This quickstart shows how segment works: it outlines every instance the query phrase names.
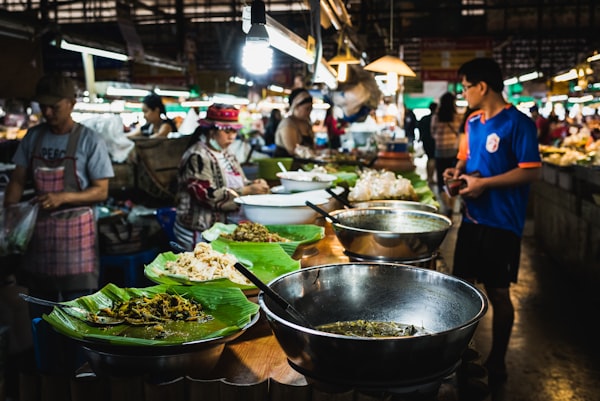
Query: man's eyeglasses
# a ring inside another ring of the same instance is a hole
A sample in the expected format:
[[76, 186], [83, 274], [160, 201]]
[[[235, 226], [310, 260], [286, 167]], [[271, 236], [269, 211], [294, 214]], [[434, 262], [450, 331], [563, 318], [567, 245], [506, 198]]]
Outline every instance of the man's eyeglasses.
[[477, 85], [478, 84], [464, 84], [462, 88], [462, 89], [461, 93], [465, 93], [466, 92], [471, 88]]

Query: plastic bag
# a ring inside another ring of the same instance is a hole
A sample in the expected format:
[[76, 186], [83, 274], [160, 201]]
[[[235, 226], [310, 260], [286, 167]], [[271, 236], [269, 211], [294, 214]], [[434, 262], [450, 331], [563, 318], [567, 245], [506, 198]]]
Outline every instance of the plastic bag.
[[123, 130], [123, 123], [121, 117], [109, 114], [93, 117], [81, 121], [82, 124], [96, 131], [104, 140], [113, 162], [122, 163], [126, 161], [130, 153], [133, 149], [135, 145], [135, 142], [125, 136]]
[[12, 254], [21, 254], [25, 252], [33, 234], [37, 218], [39, 208], [39, 204], [27, 201], [15, 204], [1, 210], [0, 217], [0, 256]]

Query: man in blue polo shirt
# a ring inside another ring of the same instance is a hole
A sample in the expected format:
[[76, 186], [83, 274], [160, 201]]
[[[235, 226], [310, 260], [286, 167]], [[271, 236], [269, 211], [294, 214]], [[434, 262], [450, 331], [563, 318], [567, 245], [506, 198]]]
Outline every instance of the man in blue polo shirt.
[[510, 284], [517, 282], [522, 234], [525, 221], [530, 184], [539, 177], [541, 165], [538, 147], [536, 126], [531, 119], [506, 101], [502, 93], [504, 87], [501, 69], [494, 60], [487, 58], [476, 58], [462, 65], [457, 72], [463, 87], [463, 93], [469, 108], [478, 109], [467, 118], [465, 135], [460, 145], [456, 167], [445, 170], [444, 179], [454, 178], [465, 179], [466, 185], [458, 192], [464, 202], [463, 217], [458, 233], [454, 257], [454, 275], [470, 281], [483, 283], [494, 314], [492, 321], [492, 347], [485, 363], [490, 385], [504, 382], [507, 377], [505, 359], [514, 320], [514, 309], [510, 296]]

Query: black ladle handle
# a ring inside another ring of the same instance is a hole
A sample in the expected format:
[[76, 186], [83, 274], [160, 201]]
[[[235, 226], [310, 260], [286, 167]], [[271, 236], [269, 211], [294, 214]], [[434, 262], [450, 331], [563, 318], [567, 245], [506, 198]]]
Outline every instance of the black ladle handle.
[[305, 204], [313, 209], [326, 218], [327, 218], [334, 223], [340, 224], [340, 221], [335, 217], [331, 215], [326, 211], [317, 206], [311, 202], [307, 200], [306, 202], [305, 200]]
[[354, 207], [347, 199], [342, 196], [338, 194], [330, 188], [326, 188], [326, 192], [328, 192], [333, 198], [337, 200], [345, 206], [349, 208], [353, 208]]
[[313, 327], [304, 316], [300, 313], [287, 301], [259, 279], [256, 275], [251, 272], [244, 266], [237, 261], [234, 265], [236, 269], [246, 277], [269, 297], [279, 305], [292, 317], [304, 326], [311, 328]]

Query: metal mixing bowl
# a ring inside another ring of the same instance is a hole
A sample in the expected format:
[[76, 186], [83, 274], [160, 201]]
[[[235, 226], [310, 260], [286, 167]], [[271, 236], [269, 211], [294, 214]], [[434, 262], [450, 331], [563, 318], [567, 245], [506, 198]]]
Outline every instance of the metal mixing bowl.
[[332, 223], [335, 234], [349, 256], [371, 260], [384, 261], [406, 261], [419, 259], [430, 256], [437, 251], [452, 224], [451, 220], [446, 216], [436, 213], [417, 210], [406, 210], [393, 208], [376, 207], [370, 208], [339, 209], [329, 213], [339, 221]]
[[367, 320], [411, 324], [424, 329], [429, 334], [406, 337], [354, 337], [327, 333], [298, 324], [275, 302], [260, 291], [257, 301], [266, 316], [275, 336], [285, 352], [292, 367], [309, 378], [323, 382], [360, 388], [373, 388], [407, 386], [443, 378], [456, 368], [473, 335], [478, 323], [487, 311], [488, 301], [480, 290], [463, 280], [435, 271], [400, 264], [369, 262], [315, 266], [286, 274], [267, 284], [286, 300], [314, 326], [341, 321]]

